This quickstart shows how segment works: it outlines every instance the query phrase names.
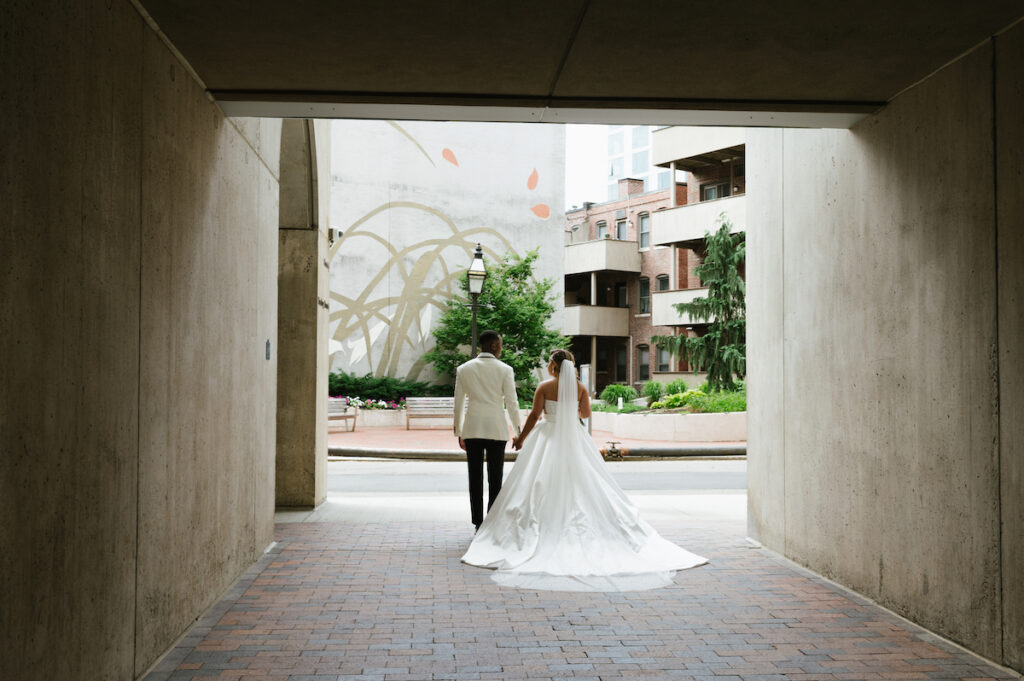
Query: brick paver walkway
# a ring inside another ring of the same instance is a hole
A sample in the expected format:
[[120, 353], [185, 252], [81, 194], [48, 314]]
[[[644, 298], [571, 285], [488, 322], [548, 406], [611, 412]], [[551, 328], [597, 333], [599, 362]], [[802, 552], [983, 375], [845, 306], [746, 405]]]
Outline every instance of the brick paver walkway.
[[872, 605], [717, 528], [694, 529], [658, 526], [665, 536], [711, 559], [710, 565], [679, 573], [672, 587], [633, 593], [568, 593], [527, 591], [497, 587], [485, 571], [458, 562], [470, 538], [465, 522], [396, 522], [373, 524], [280, 524], [277, 544], [147, 678], [156, 681], [217, 677], [253, 681], [410, 681], [476, 679], [713, 679], [717, 681], [752, 681], [836, 679], [965, 679], [1017, 678]]

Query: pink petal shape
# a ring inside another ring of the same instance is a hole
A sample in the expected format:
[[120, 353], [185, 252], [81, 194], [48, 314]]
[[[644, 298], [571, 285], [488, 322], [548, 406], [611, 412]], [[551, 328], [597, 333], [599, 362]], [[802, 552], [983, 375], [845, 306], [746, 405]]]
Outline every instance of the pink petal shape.
[[458, 167], [459, 165], [455, 155], [452, 150], [448, 148], [444, 148], [442, 152], [443, 158]]
[[550, 214], [550, 210], [547, 204], [541, 203], [534, 206], [530, 209], [533, 213], [539, 217], [544, 219], [548, 218]]
[[527, 182], [527, 186], [529, 190], [533, 190], [537, 187], [538, 181], [538, 171], [534, 167], [533, 171], [529, 177]]

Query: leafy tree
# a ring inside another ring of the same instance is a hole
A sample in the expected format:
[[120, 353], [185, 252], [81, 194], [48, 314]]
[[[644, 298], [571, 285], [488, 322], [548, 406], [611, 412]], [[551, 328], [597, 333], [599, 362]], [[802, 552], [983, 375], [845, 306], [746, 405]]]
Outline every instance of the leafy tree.
[[723, 213], [719, 218], [720, 228], [715, 232], [706, 234], [706, 254], [704, 262], [694, 270], [703, 284], [708, 287], [708, 297], [674, 305], [677, 311], [696, 320], [709, 322], [708, 331], [704, 336], [689, 338], [681, 335], [652, 337], [652, 343], [666, 349], [673, 355], [682, 355], [690, 364], [707, 371], [710, 391], [736, 390], [735, 377], [743, 378], [745, 374], [745, 284], [739, 273], [739, 265], [745, 261], [745, 233], [730, 234], [732, 226]]
[[[507, 254], [499, 262], [489, 264], [482, 291], [478, 299], [478, 331], [493, 329], [503, 336], [503, 349], [501, 359], [513, 368], [520, 397], [532, 398], [537, 381], [533, 370], [544, 363], [552, 349], [568, 347], [569, 340], [547, 326], [554, 311], [553, 279], [533, 279], [533, 268], [539, 254], [536, 248], [523, 256]], [[433, 331], [436, 343], [434, 348], [423, 357], [433, 365], [437, 373], [454, 379], [457, 366], [471, 358], [461, 350], [471, 344], [471, 314], [466, 277], [459, 278], [462, 295], [448, 300], [438, 324]]]

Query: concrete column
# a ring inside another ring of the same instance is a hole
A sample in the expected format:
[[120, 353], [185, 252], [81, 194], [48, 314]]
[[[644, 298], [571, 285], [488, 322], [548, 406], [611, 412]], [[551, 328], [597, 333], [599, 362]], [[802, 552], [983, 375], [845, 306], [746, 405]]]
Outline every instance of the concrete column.
[[675, 207], [678, 205], [676, 191], [676, 165], [674, 161], [670, 165], [670, 206]]
[[590, 303], [592, 306], [597, 304], [597, 272], [591, 272], [591, 290]]
[[590, 375], [590, 384], [587, 389], [593, 394], [596, 389], [597, 356], [597, 336], [591, 336], [591, 357], [590, 361], [592, 369]]
[[678, 254], [676, 245], [672, 243], [671, 248], [670, 279], [672, 290], [680, 288], [678, 276]]
[[287, 120], [283, 124], [281, 142], [281, 180], [278, 293], [278, 355], [276, 481], [275, 502], [278, 507], [316, 507], [326, 497], [326, 345], [329, 286], [326, 236], [318, 227], [319, 202], [317, 161], [312, 121]]

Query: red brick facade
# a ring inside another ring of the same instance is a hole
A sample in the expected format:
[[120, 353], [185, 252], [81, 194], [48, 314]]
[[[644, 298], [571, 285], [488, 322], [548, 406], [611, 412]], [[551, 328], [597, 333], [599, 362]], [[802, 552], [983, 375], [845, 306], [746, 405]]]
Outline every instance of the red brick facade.
[[[639, 389], [646, 380], [658, 378], [658, 350], [651, 343], [652, 335], [670, 335], [676, 332], [673, 327], [651, 326], [650, 293], [658, 289], [660, 277], [672, 289], [699, 287], [700, 283], [692, 269], [700, 262], [694, 252], [681, 248], [676, 249], [677, 258], [676, 281], [672, 281], [672, 247], [640, 246], [641, 273], [598, 272], [598, 305], [623, 306], [618, 287], [625, 286], [625, 305], [630, 308], [629, 339], [599, 338], [596, 362], [590, 356], [590, 336], [574, 338], [573, 349], [581, 361], [595, 365], [597, 390], [612, 382], [629, 382]], [[604, 232], [612, 238], [639, 242], [641, 226], [645, 220], [648, 231], [652, 223], [651, 217], [655, 212], [672, 206], [670, 189], [643, 193], [643, 180], [624, 179], [619, 182], [619, 200], [597, 204], [586, 204], [583, 208], [566, 212], [566, 244], [579, 243], [600, 238]], [[566, 278], [566, 304], [589, 304], [589, 274]], [[676, 205], [684, 205], [688, 199], [688, 185], [676, 184]], [[645, 312], [641, 310], [640, 292], [643, 279], [650, 283]], [[643, 378], [640, 364], [641, 352], [645, 347], [649, 353], [647, 377]], [[669, 357], [668, 372], [685, 371], [687, 365]], [[622, 375], [621, 353], [625, 349], [626, 375]]]

